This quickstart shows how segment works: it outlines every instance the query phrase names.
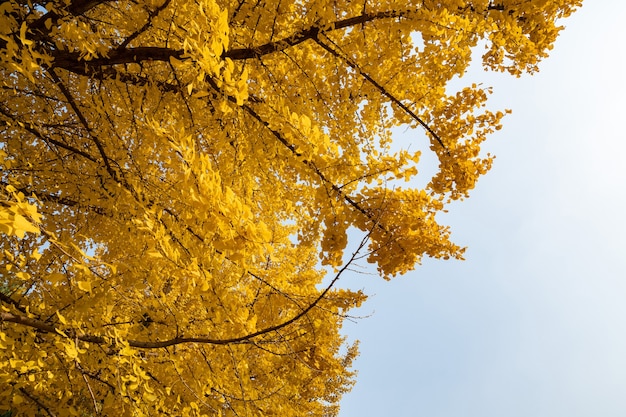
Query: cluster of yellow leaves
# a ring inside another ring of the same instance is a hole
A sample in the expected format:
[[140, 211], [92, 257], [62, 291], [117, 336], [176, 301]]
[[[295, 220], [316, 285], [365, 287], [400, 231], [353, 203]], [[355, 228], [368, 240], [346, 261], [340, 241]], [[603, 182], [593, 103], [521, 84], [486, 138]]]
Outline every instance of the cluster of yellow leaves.
[[[0, 3], [0, 386], [0, 412], [10, 408], [16, 415], [223, 416], [336, 416], [341, 395], [351, 388], [356, 346], [346, 346], [339, 332], [347, 313], [365, 300], [361, 292], [333, 288], [353, 260], [364, 256], [387, 279], [410, 270], [424, 256], [461, 259], [464, 250], [450, 240], [450, 230], [436, 219], [450, 201], [465, 197], [491, 165], [492, 157], [481, 152], [481, 144], [500, 124], [504, 113], [484, 109], [490, 89], [473, 85], [449, 94], [447, 82], [463, 75], [479, 44], [485, 44], [484, 65], [511, 73], [532, 72], [551, 47], [560, 29], [558, 22], [581, 4], [579, 0], [455, 0], [385, 1], [319, 0], [291, 2], [232, 0], [53, 0], [38, 2], [11, 0]], [[411, 187], [423, 152], [434, 152], [440, 167], [423, 190]], [[391, 135], [398, 125], [410, 129], [414, 137], [401, 142]], [[350, 237], [364, 238], [354, 256], [344, 254]]]
[[[10, 236], [16, 236], [20, 238], [24, 238], [26, 232], [39, 233], [39, 228], [35, 225], [40, 222], [40, 216], [35, 205], [28, 202], [23, 193], [19, 192], [11, 185], [6, 185], [0, 196], [8, 198], [0, 200], [0, 233]], [[0, 158], [2, 153], [0, 149]]]

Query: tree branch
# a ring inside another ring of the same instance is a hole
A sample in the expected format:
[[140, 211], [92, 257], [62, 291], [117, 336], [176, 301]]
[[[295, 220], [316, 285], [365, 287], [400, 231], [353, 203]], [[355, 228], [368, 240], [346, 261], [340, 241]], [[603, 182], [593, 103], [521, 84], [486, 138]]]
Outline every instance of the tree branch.
[[119, 48], [122, 49], [126, 48], [129, 44], [131, 42], [150, 27], [154, 18], [158, 16], [160, 12], [164, 10], [170, 4], [171, 0], [165, 0], [162, 5], [158, 7], [148, 14], [148, 18], [144, 25], [129, 36], [120, 44]]
[[[347, 203], [369, 219], [374, 220], [371, 214], [351, 197], [345, 193], [342, 189], [327, 178], [313, 162], [304, 159], [303, 163], [313, 170], [317, 176], [321, 179], [323, 183], [331, 187], [332, 190], [338, 193]], [[302, 157], [303, 155], [297, 151], [295, 146], [287, 141], [279, 132], [270, 127], [269, 123], [265, 120], [248, 105], [244, 104], [241, 107], [249, 114], [266, 128], [288, 149], [297, 157]], [[228, 96], [229, 100], [236, 102], [234, 98]], [[378, 227], [383, 227], [380, 223]]]
[[370, 14], [366, 13], [361, 15], [337, 21], [324, 25], [319, 22], [308, 28], [294, 34], [289, 37], [254, 47], [234, 49], [227, 51], [223, 54], [223, 58], [227, 57], [236, 60], [255, 58], [272, 53], [281, 51], [301, 43], [307, 40], [317, 38], [318, 34], [346, 28], [376, 20], [403, 17], [411, 13], [410, 10], [397, 11], [393, 10]]
[[104, 66], [110, 66], [122, 64], [137, 63], [145, 61], [161, 61], [168, 62], [171, 57], [181, 59], [185, 51], [162, 47], [143, 46], [145, 47], [137, 47], [121, 49], [117, 49], [110, 51], [107, 57], [94, 58], [86, 62], [80, 58], [80, 53], [56, 49], [47, 53], [54, 58], [53, 67], [63, 69], [80, 74], [86, 72], [84, 68], [89, 68], [88, 73], [97, 72], [97, 68]]
[[[53, 10], [46, 13], [29, 25], [29, 29], [34, 35], [34, 40], [41, 42], [42, 41], [50, 41], [49, 36], [50, 29], [47, 28], [45, 22], [49, 20], [55, 22], [63, 16], [55, 11]], [[80, 16], [99, 5], [105, 3], [115, 1], [113, 0], [75, 0], [68, 5], [65, 9], [65, 11], [74, 16]]]
[[40, 401], [35, 397], [23, 388], [21, 387], [20, 386], [19, 391], [23, 394], [30, 400], [35, 403], [38, 407], [42, 409], [51, 417], [56, 417], [56, 415], [47, 407]]
[[[97, 163], [97, 159], [86, 152], [67, 144], [59, 141], [55, 139], [51, 138], [45, 136], [35, 129], [32, 125], [28, 124], [24, 124], [19, 127], [21, 127], [30, 133], [34, 136], [50, 146], [52, 144], [60, 148], [65, 149], [73, 153], [81, 156], [93, 162]], [[16, 124], [19, 123], [18, 118], [10, 114], [7, 110], [0, 106], [0, 113], [6, 117], [16, 122]], [[9, 123], [4, 122], [5, 126]]]
[[92, 130], [82, 112], [79, 108], [70, 91], [61, 80], [54, 70], [54, 67], [48, 72], [65, 97], [77, 117], [87, 132], [88, 135], [92, 140], [96, 146], [108, 173], [115, 182], [121, 183], [121, 179], [119, 178], [118, 174], [112, 167], [109, 159], [105, 152], [104, 147], [98, 138], [92, 134]]
[[439, 136], [432, 130], [429, 125], [391, 93], [369, 75], [360, 68], [358, 64], [344, 54], [341, 54], [328, 45], [321, 41], [320, 39], [316, 38], [315, 42], [333, 56], [343, 61], [349, 66], [362, 76], [382, 94], [398, 106], [412, 118], [420, 124], [439, 144], [446, 152], [450, 153]]
[[17, 301], [13, 299], [9, 296], [0, 291], [0, 301], [5, 302], [3, 303], [9, 304], [13, 306], [18, 310], [23, 313], [26, 313], [26, 308], [23, 306]]
[[[90, 212], [94, 212], [100, 215], [112, 216], [103, 207], [92, 205], [83, 205], [81, 202], [57, 195], [45, 192], [33, 190], [31, 187], [14, 187], [25, 195], [35, 194], [36, 198], [43, 201], [55, 203], [67, 207], [79, 207], [81, 206], [87, 208]], [[10, 184], [0, 179], [0, 185], [6, 186]]]
[[[305, 308], [291, 318], [279, 324], [262, 329], [242, 336], [225, 339], [215, 339], [204, 337], [178, 337], [167, 340], [159, 341], [150, 341], [126, 340], [126, 343], [131, 347], [142, 349], [159, 349], [181, 344], [195, 343], [217, 345], [223, 345], [244, 343], [259, 336], [280, 330], [301, 319], [320, 303], [333, 287], [342, 275], [355, 260], [369, 239], [369, 233], [362, 239], [360, 244], [351, 257], [335, 275], [331, 281], [317, 297]], [[7, 322], [18, 324], [37, 329], [43, 332], [54, 334], [66, 334], [78, 340], [90, 343], [105, 345], [112, 345], [109, 338], [101, 336], [79, 334], [78, 329], [67, 328], [63, 330], [40, 320], [24, 316], [6, 312], [0, 312], [0, 323]]]
[[[80, 59], [80, 53], [57, 49], [46, 52], [54, 58], [53, 67], [67, 70], [75, 73], [96, 72], [98, 67], [132, 63], [138, 63], [144, 61], [168, 61], [172, 58], [183, 59], [184, 51], [163, 47], [143, 46], [145, 47], [124, 48], [131, 41], [127, 39], [120, 47], [109, 52], [107, 57], [96, 58], [86, 61]], [[361, 15], [329, 23], [323, 27], [319, 23], [295, 33], [288, 37], [261, 45], [245, 48], [239, 48], [226, 51], [222, 54], [222, 59], [242, 60], [256, 58], [295, 46], [310, 39], [315, 39], [321, 33], [342, 29], [376, 20], [403, 17], [411, 13], [410, 9], [400, 11], [387, 11], [370, 14], [366, 13]]]

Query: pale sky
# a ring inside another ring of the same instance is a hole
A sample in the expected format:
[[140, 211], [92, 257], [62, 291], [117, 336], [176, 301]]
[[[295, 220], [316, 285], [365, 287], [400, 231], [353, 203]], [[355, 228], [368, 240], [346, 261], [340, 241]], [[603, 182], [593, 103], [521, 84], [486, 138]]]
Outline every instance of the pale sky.
[[519, 78], [494, 74], [469, 74], [466, 83], [481, 81], [494, 87], [491, 109], [512, 108], [513, 114], [505, 118], [503, 129], [486, 143], [484, 149], [497, 155], [493, 170], [483, 178], [469, 200], [454, 205], [444, 220], [452, 226], [455, 241], [468, 247], [465, 262], [427, 261], [413, 272], [387, 283], [374, 276], [352, 274], [341, 285], [365, 290], [372, 297], [356, 314], [370, 316], [344, 326], [348, 338], [361, 340], [361, 355], [355, 366], [359, 371], [356, 387], [343, 399], [340, 417], [551, 417], [626, 416], [626, 193], [626, 80], [626, 2], [619, 0], [587, 0], [580, 11], [564, 22], [566, 27], [538, 75]]

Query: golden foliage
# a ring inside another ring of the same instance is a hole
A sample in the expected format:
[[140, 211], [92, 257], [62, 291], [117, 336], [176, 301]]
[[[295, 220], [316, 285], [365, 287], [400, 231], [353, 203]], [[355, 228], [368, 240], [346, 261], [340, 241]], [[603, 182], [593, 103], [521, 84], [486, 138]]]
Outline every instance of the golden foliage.
[[[451, 200], [466, 197], [478, 178], [490, 168], [492, 156], [480, 154], [481, 143], [500, 123], [503, 113], [483, 109], [489, 90], [473, 85], [449, 95], [447, 82], [464, 74], [477, 45], [485, 45], [484, 66], [513, 74], [535, 71], [560, 32], [557, 23], [581, 4], [579, 0], [306, 1], [186, 0], [49, 0], [38, 2], [11, 0], [0, 3], [0, 234], [0, 405], [21, 415], [328, 416], [337, 414], [339, 398], [353, 383], [356, 346], [345, 346], [339, 331], [348, 311], [365, 300], [362, 293], [332, 287], [349, 264], [365, 253], [385, 279], [412, 269], [422, 257], [461, 258], [463, 250], [449, 240], [449, 230], [435, 219]], [[435, 152], [440, 167], [424, 190], [411, 188], [421, 151]], [[403, 125], [415, 131], [414, 143], [392, 144], [391, 129]], [[350, 228], [366, 236], [352, 257], [345, 256]], [[334, 270], [334, 276], [324, 282], [323, 264]]]

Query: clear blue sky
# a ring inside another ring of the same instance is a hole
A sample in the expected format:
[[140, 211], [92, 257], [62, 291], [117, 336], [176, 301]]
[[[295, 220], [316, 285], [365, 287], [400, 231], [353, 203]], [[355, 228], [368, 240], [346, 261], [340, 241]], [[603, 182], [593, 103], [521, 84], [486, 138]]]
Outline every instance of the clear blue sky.
[[372, 316], [345, 326], [349, 339], [361, 339], [361, 355], [355, 366], [360, 372], [354, 390], [343, 399], [340, 417], [556, 417], [626, 417], [626, 150], [626, 83], [623, 75], [626, 65], [626, 2], [618, 0], [587, 0], [578, 13], [563, 23], [567, 26], [538, 74], [517, 79], [493, 74], [470, 73], [465, 82], [480, 81], [494, 86], [492, 109], [511, 108], [514, 113], [506, 118], [504, 129], [490, 139], [484, 149], [497, 155], [493, 170], [482, 180], [470, 199], [454, 206], [445, 220], [452, 226], [456, 243], [468, 246], [466, 262], [427, 261], [411, 273], [389, 282], [367, 275], [346, 277], [341, 285], [363, 289], [372, 297], [357, 314]]

